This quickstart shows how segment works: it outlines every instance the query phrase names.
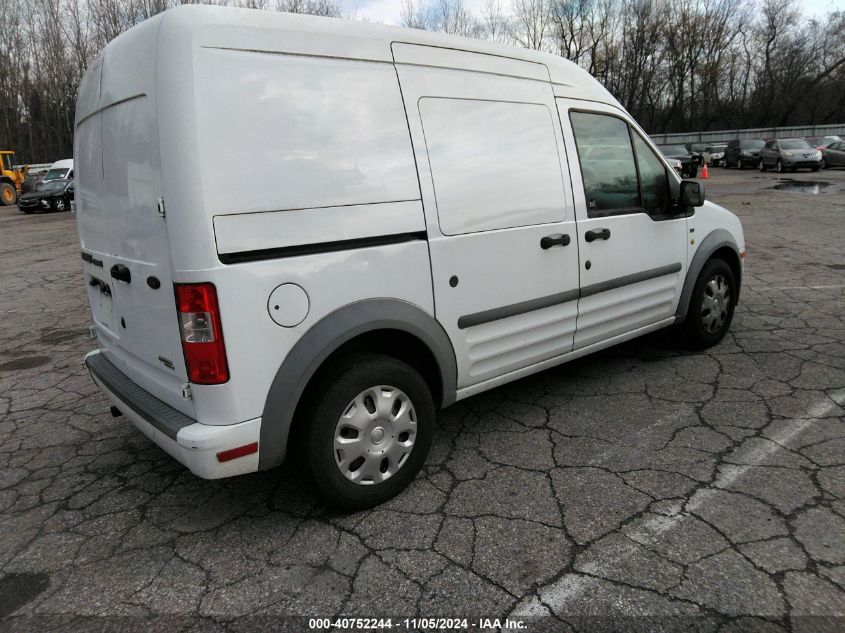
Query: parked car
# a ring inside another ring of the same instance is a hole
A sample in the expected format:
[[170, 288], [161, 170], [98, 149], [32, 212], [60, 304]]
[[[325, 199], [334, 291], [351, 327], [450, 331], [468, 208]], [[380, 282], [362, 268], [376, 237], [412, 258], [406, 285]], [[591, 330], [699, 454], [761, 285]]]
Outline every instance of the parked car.
[[841, 141], [833, 143], [822, 150], [822, 168], [837, 167], [845, 167], [845, 142]]
[[73, 171], [74, 163], [72, 159], [63, 159], [53, 163], [43, 176], [40, 182], [39, 187], [52, 180], [64, 180], [73, 179], [74, 175]]
[[[273, 468], [290, 452], [300, 458], [309, 480], [332, 505], [360, 509], [388, 500], [415, 479], [433, 442], [436, 408], [663, 327], [680, 324], [690, 346], [701, 348], [717, 344], [727, 332], [739, 297], [745, 246], [741, 223], [734, 214], [704, 199], [704, 184], [679, 179], [636, 122], [594, 78], [558, 56], [441, 34], [360, 22], [218, 7], [182, 6], [158, 14], [109, 42], [87, 71], [78, 90], [74, 142], [80, 197], [76, 204], [83, 272], [99, 348], [84, 358], [90, 373], [114, 407], [164, 450], [203, 478], [218, 478]], [[227, 156], [226, 178], [220, 178], [219, 156]], [[556, 96], [551, 86], [566, 86], [566, 98]]]
[[661, 145], [657, 147], [666, 158], [678, 160], [681, 164], [681, 173], [682, 177], [696, 178], [698, 171], [698, 159], [693, 156], [684, 146], [676, 145]]
[[666, 158], [668, 163], [679, 176], [683, 177], [683, 165], [680, 160], [672, 158]]
[[38, 211], [68, 211], [74, 198], [74, 181], [65, 179], [60, 180], [54, 179], [41, 185], [38, 189], [22, 195], [19, 199], [17, 205], [20, 211], [29, 214]]
[[814, 171], [818, 171], [822, 164], [822, 152], [813, 148], [804, 138], [796, 138], [792, 139], [773, 139], [768, 141], [759, 153], [759, 170], [764, 171], [771, 167], [780, 172], [787, 170], [794, 171], [800, 168], [808, 168]]
[[699, 165], [703, 164], [703, 154], [706, 150], [708, 144], [699, 142], [697, 143], [686, 143], [684, 146], [688, 151], [696, 160]]
[[821, 151], [825, 148], [836, 142], [842, 141], [841, 137], [837, 135], [829, 135], [823, 136], [807, 137], [805, 140], [813, 147]]
[[708, 145], [703, 152], [702, 157], [703, 162], [712, 167], [717, 167], [724, 164], [724, 158], [727, 145], [725, 144], [715, 144], [713, 145]]
[[737, 167], [741, 169], [748, 167], [756, 167], [759, 163], [759, 152], [764, 146], [766, 141], [762, 139], [734, 139], [728, 143], [725, 151], [724, 164], [725, 168]]

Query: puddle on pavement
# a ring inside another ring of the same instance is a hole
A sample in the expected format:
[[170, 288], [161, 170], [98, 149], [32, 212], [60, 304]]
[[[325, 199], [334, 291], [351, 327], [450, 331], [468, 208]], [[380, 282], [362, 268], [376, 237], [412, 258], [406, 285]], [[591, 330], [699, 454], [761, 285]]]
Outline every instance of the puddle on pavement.
[[845, 270], [845, 264], [827, 264], [829, 265], [824, 265], [828, 268], [834, 270]]
[[767, 188], [782, 191], [814, 195], [818, 195], [826, 188], [831, 186], [831, 183], [822, 181], [804, 181], [789, 179], [779, 179], [779, 183]]
[[45, 573], [12, 573], [0, 578], [0, 619], [8, 616], [30, 602], [49, 587], [49, 575]]
[[36, 355], [17, 358], [0, 364], [0, 371], [10, 371], [28, 369], [38, 367], [45, 364], [51, 360], [51, 356], [38, 356]]

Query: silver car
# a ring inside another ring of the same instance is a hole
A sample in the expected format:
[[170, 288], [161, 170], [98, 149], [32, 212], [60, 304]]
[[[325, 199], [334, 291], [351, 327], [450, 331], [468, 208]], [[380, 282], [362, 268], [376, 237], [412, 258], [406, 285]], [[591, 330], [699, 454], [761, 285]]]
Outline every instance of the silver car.
[[714, 144], [712, 145], [708, 145], [702, 154], [703, 162], [709, 166], [713, 167], [723, 165], [725, 164], [725, 153], [727, 148], [727, 144]]
[[761, 171], [765, 171], [769, 168], [773, 168], [779, 173], [787, 170], [794, 171], [800, 168], [807, 168], [817, 172], [822, 166], [822, 153], [810, 145], [805, 139], [799, 138], [792, 139], [775, 139], [767, 141], [764, 147], [760, 150], [758, 167]]

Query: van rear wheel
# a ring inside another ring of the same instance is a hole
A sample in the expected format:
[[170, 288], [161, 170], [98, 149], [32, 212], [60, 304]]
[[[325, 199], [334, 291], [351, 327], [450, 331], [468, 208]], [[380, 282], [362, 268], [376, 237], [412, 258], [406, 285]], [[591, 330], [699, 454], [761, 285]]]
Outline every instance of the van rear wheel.
[[688, 346], [694, 349], [704, 349], [716, 345], [723, 339], [731, 324], [736, 304], [737, 291], [735, 277], [729, 265], [723, 259], [711, 259], [704, 266], [696, 282], [691, 298], [684, 326]]
[[349, 510], [356, 510], [375, 506], [395, 496], [413, 480], [423, 465], [433, 440], [435, 421], [435, 409], [430, 389], [420, 374], [407, 364], [389, 356], [377, 354], [358, 354], [342, 358], [321, 377], [309, 392], [310, 404], [304, 423], [307, 427], [304, 434], [306, 467], [319, 494], [331, 505]]

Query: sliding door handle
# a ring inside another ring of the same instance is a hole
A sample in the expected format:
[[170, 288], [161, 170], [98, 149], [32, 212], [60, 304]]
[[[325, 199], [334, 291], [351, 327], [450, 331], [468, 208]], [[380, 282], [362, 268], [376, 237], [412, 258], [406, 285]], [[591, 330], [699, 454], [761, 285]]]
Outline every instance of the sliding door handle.
[[570, 236], [567, 234], [557, 234], [555, 235], [551, 235], [541, 238], [540, 245], [543, 250], [548, 249], [554, 246], [567, 246], [570, 242]]
[[606, 240], [610, 239], [611, 233], [610, 229], [606, 228], [592, 230], [585, 232], [585, 238], [586, 242], [592, 242], [596, 240]]

